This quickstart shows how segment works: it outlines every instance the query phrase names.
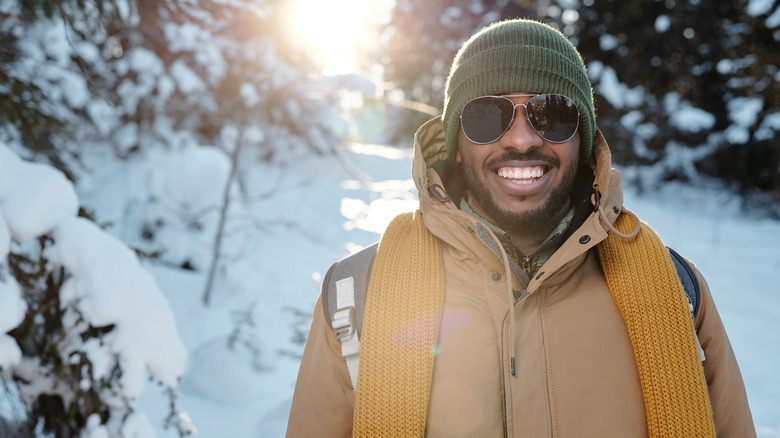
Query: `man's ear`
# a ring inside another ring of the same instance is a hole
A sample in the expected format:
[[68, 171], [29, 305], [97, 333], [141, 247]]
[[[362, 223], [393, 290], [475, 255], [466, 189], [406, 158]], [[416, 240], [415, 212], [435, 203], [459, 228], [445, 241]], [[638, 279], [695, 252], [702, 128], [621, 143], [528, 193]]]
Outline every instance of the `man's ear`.
[[461, 157], [459, 149], [457, 152], [456, 150], [456, 155], [455, 159], [456, 163], [461, 164]]

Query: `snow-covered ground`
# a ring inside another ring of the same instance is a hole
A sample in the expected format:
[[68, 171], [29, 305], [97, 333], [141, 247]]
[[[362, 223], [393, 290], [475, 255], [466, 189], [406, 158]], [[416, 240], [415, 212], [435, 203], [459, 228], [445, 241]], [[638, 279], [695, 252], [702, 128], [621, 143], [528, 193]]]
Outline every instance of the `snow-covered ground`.
[[[203, 274], [150, 266], [174, 311], [179, 332], [190, 353], [188, 371], [181, 385], [180, 407], [189, 413], [201, 437], [283, 437], [297, 371], [297, 360], [293, 355], [302, 352], [302, 345], [291, 342], [295, 327], [308, 331], [308, 316], [297, 316], [296, 311], [311, 313], [319, 292], [319, 279], [332, 262], [355, 249], [372, 243], [395, 212], [412, 210], [417, 195], [409, 178], [410, 155], [382, 146], [355, 145], [345, 158], [373, 182], [365, 183], [334, 161], [320, 160], [297, 167], [290, 187], [300, 182], [300, 187], [269, 199], [263, 208], [269, 218], [297, 221], [298, 228], [279, 228], [257, 237], [257, 246], [226, 267], [210, 308], [202, 305]], [[718, 189], [697, 190], [677, 185], [668, 185], [640, 196], [628, 186], [624, 203], [657, 230], [666, 243], [694, 261], [707, 278], [740, 363], [759, 436], [780, 438], [780, 377], [773, 366], [780, 360], [777, 339], [780, 332], [780, 223], [758, 218], [741, 210], [739, 199]], [[251, 309], [257, 326], [252, 334], [260, 352], [253, 369], [246, 350], [226, 348], [225, 342], [235, 326], [230, 317], [233, 312]], [[154, 424], [160, 424], [166, 403], [155, 386], [148, 386], [139, 403]], [[159, 429], [159, 437], [174, 435]]]

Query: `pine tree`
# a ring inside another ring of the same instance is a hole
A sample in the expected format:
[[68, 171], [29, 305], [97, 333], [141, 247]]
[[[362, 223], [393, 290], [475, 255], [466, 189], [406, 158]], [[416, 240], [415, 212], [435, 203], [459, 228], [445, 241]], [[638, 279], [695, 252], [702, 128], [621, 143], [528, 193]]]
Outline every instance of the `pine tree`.
[[[186, 352], [176, 332], [171, 311], [149, 273], [142, 270], [133, 251], [86, 218], [77, 216], [79, 202], [72, 185], [62, 173], [47, 165], [25, 162], [0, 142], [0, 167], [4, 170], [0, 183], [0, 314], [0, 377], [6, 402], [0, 414], [12, 429], [26, 430], [31, 435], [38, 429], [58, 437], [77, 437], [86, 431], [119, 436], [148, 422], [143, 415], [135, 411], [134, 399], [140, 395], [147, 377], [157, 381], [166, 388], [171, 400], [170, 421], [182, 435], [192, 432], [189, 423], [176, 407], [176, 385], [183, 372]], [[24, 414], [8, 418], [6, 410], [8, 404]]]
[[[702, 173], [735, 182], [744, 192], [757, 189], [780, 196], [780, 149], [777, 145], [778, 113], [780, 90], [776, 58], [778, 20], [769, 16], [778, 14], [778, 1], [761, 11], [750, 10], [752, 2], [736, 1], [709, 2], [673, 0], [647, 2], [633, 1], [596, 1], [583, 1], [577, 35], [580, 51], [589, 63], [596, 85], [598, 123], [611, 145], [617, 163], [647, 165], [662, 163], [662, 178], [689, 180]], [[616, 86], [622, 87], [622, 99], [609, 94]]]
[[301, 53], [279, 24], [286, 12], [282, 2], [205, 2], [198, 6], [179, 0], [156, 2], [125, 0], [100, 0], [95, 2], [38, 0], [34, 2], [6, 1], [0, 35], [4, 50], [0, 51], [0, 110], [0, 140], [30, 151], [30, 155], [54, 164], [74, 179], [80, 156], [92, 148], [108, 146], [122, 159], [153, 143], [171, 146], [185, 142], [217, 146], [221, 127], [230, 124], [253, 125], [269, 134], [255, 146], [257, 159], [288, 162], [301, 154], [331, 152], [337, 142], [327, 123], [329, 114], [327, 94], [310, 76]]

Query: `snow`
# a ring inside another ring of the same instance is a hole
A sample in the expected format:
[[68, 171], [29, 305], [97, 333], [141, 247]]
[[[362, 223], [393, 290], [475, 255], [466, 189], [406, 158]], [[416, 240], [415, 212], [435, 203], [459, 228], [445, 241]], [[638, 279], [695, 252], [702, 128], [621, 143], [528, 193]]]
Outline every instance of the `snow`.
[[614, 49], [620, 45], [618, 38], [612, 35], [606, 34], [602, 34], [599, 39], [599, 44], [602, 51], [609, 51]]
[[779, 26], [780, 26], [780, 7], [778, 7], [767, 19], [765, 22], [766, 27], [769, 29], [773, 29]]
[[644, 116], [642, 112], [637, 110], [633, 110], [628, 112], [622, 116], [620, 120], [621, 124], [627, 129], [632, 130], [636, 128], [639, 123], [643, 120]]
[[115, 117], [114, 118], [115, 111], [105, 100], [93, 100], [87, 104], [87, 113], [101, 135], [108, 135], [112, 129], [116, 126], [117, 121]]
[[454, 25], [457, 21], [462, 15], [462, 10], [458, 7], [451, 6], [446, 8], [444, 12], [440, 15], [439, 20], [442, 24], [450, 26], [450, 25]]
[[727, 103], [727, 107], [729, 114], [729, 118], [738, 125], [742, 127], [750, 127], [756, 123], [758, 115], [763, 108], [764, 102], [762, 97], [736, 97], [731, 99]]
[[214, 36], [196, 24], [191, 22], [186, 22], [179, 24], [169, 22], [163, 25], [165, 35], [168, 42], [169, 48], [172, 52], [193, 52], [197, 64], [205, 67], [209, 75], [208, 79], [213, 83], [215, 83], [224, 76], [228, 68], [225, 61], [218, 47], [219, 41], [214, 41]]
[[774, 112], [765, 116], [759, 128], [754, 135], [755, 139], [759, 141], [771, 139], [774, 131], [780, 131], [780, 112]]
[[693, 107], [689, 101], [680, 98], [678, 92], [671, 92], [664, 96], [663, 104], [665, 110], [670, 115], [669, 120], [670, 124], [682, 132], [695, 133], [712, 128], [716, 121], [714, 115], [700, 108]]
[[637, 86], [633, 88], [629, 88], [623, 83], [619, 82], [617, 75], [613, 68], [605, 65], [599, 61], [595, 61], [590, 63], [588, 67], [590, 79], [596, 84], [597, 91], [614, 107], [620, 109], [637, 107], [642, 103], [645, 96], [645, 92], [643, 86]]
[[90, 96], [85, 78], [77, 73], [64, 71], [62, 73], [62, 88], [69, 91], [64, 95], [65, 99], [72, 108], [83, 108], [88, 101]]
[[195, 213], [220, 204], [230, 170], [230, 158], [222, 151], [214, 147], [194, 145], [186, 145], [176, 150], [165, 153], [156, 154], [155, 159], [156, 165], [152, 173], [153, 192], [158, 194], [175, 207]]
[[683, 106], [683, 107], [675, 110], [676, 114], [670, 119], [671, 125], [684, 132], [695, 133], [712, 128], [715, 123], [715, 116], [704, 110], [690, 106]]
[[734, 97], [727, 102], [727, 107], [729, 114], [729, 118], [734, 122], [726, 129], [725, 134], [727, 141], [732, 144], [744, 144], [748, 142], [750, 138], [750, 130], [757, 120], [758, 114], [762, 110], [764, 102], [762, 98]]
[[252, 108], [260, 102], [260, 97], [257, 88], [253, 84], [245, 82], [241, 84], [240, 89], [240, 94], [247, 108]]
[[231, 406], [241, 406], [262, 398], [270, 398], [274, 396], [269, 391], [269, 387], [264, 385], [261, 377], [266, 368], [258, 362], [251, 349], [243, 348], [236, 348], [230, 345], [230, 340], [228, 336], [224, 336], [199, 347], [192, 355], [192, 364], [181, 386], [181, 390]]
[[0, 278], [0, 369], [6, 369], [18, 364], [21, 359], [21, 351], [13, 338], [6, 334], [21, 323], [24, 317], [27, 307], [25, 301], [21, 298], [19, 286], [13, 278], [6, 276]]
[[198, 91], [201, 91], [205, 89], [205, 85], [197, 74], [190, 68], [186, 64], [183, 60], [177, 60], [170, 66], [171, 74], [175, 79], [179, 90], [183, 93], [187, 94]]
[[656, 19], [654, 26], [656, 32], [661, 33], [667, 32], [671, 25], [671, 18], [667, 15], [659, 15]]
[[0, 144], [0, 211], [3, 215], [8, 229], [14, 240], [21, 243], [50, 231], [66, 217], [75, 215], [78, 210], [78, 201], [74, 189], [62, 173], [56, 171], [45, 165], [23, 161], [4, 145]]
[[747, 68], [753, 65], [757, 62], [755, 55], [748, 55], [742, 58], [734, 59], [721, 59], [716, 65], [716, 69], [719, 73], [724, 75], [737, 73], [741, 69]]
[[750, 16], [756, 16], [765, 14], [770, 11], [774, 4], [774, 0], [749, 0], [746, 10], [746, 13]]
[[114, 353], [120, 355], [122, 364], [122, 380], [125, 392], [130, 398], [139, 395], [144, 385], [147, 366], [153, 376], [169, 386], [176, 387], [177, 379], [182, 375], [186, 356], [184, 346], [179, 342], [172, 314], [166, 300], [159, 290], [152, 276], [140, 267], [134, 253], [119, 240], [107, 234], [91, 221], [79, 218], [71, 218], [60, 223], [54, 233], [55, 245], [51, 257], [69, 270], [73, 275], [63, 286], [61, 297], [63, 306], [77, 303], [85, 320], [97, 328], [111, 324], [117, 325], [108, 338], [102, 340]]
[[[117, 366], [121, 369], [121, 388], [115, 388], [112, 396], [118, 399], [132, 400], [140, 395], [149, 376], [173, 389], [183, 373], [187, 353], [178, 336], [171, 309], [151, 274], [141, 267], [134, 253], [121, 241], [105, 232], [91, 221], [76, 217], [79, 204], [73, 185], [58, 170], [46, 165], [24, 161], [4, 145], [0, 144], [0, 236], [0, 241], [5, 242], [12, 236], [12, 243], [3, 243], [4, 254], [10, 246], [22, 245], [32, 238], [50, 233], [55, 241], [46, 254], [49, 263], [64, 267], [69, 274], [61, 288], [60, 305], [64, 312], [63, 325], [71, 329], [68, 336], [57, 343], [63, 361], [73, 357], [70, 353], [83, 352], [94, 362], [97, 377], [108, 374], [108, 369]], [[0, 268], [0, 333], [6, 332], [20, 323], [26, 307], [13, 278], [8, 276], [4, 256]], [[0, 363], [5, 379], [13, 372], [46, 373], [43, 369], [22, 363], [18, 349], [6, 334], [0, 335]], [[84, 342], [78, 334], [87, 324], [96, 327], [114, 325], [114, 329], [97, 343], [95, 339]], [[42, 386], [33, 381], [31, 385], [22, 385], [21, 392], [32, 398]], [[95, 437], [101, 436], [102, 426], [89, 433]], [[115, 417], [122, 417], [122, 406], [116, 406]]]
[[4, 217], [4, 215], [0, 214], [0, 258], [5, 259], [9, 253], [11, 242], [11, 238], [10, 231]]
[[150, 74], [156, 76], [161, 75], [165, 70], [164, 65], [158, 56], [152, 51], [142, 47], [137, 47], [127, 53], [128, 60], [130, 68], [141, 75], [145, 75]]

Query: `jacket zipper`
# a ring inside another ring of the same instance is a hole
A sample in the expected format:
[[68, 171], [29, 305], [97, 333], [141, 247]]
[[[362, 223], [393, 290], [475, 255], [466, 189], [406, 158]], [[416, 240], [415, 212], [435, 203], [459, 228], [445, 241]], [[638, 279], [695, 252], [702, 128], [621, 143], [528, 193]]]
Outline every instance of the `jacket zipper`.
[[553, 411], [553, 399], [550, 386], [550, 366], [547, 349], [548, 345], [547, 333], [547, 329], [544, 323], [544, 319], [543, 315], [544, 309], [544, 301], [543, 297], [540, 301], [538, 310], [539, 312], [539, 322], [541, 326], [542, 334], [542, 350], [544, 357], [544, 378], [547, 401], [547, 411], [550, 430], [550, 436], [555, 436], [555, 421]]
[[546, 241], [529, 255], [524, 255], [521, 252], [520, 255], [523, 255], [522, 260], [521, 268], [525, 271], [530, 280], [532, 274], [533, 266], [533, 259], [542, 251], [547, 247], [552, 245], [555, 241], [556, 242], [559, 235], [556, 235]]
[[510, 414], [507, 408], [507, 390], [506, 373], [504, 364], [505, 342], [506, 337], [504, 331], [507, 321], [507, 317], [509, 317], [510, 313], [514, 309], [510, 309], [505, 315], [502, 322], [501, 363], [501, 374], [503, 390], [503, 398], [504, 420], [504, 438], [508, 438], [508, 423], [507, 419]]
[[[504, 360], [505, 358], [504, 354], [507, 346], [506, 342], [512, 342], [513, 338], [510, 333], [509, 339], [507, 339], [505, 330], [507, 322], [507, 318], [512, 317], [510, 312], [514, 312], [514, 308], [529, 295], [526, 287], [524, 287], [520, 297], [514, 302], [512, 307], [505, 315], [502, 322], [501, 356], [501, 374], [503, 389], [504, 426], [504, 437], [507, 438], [509, 437], [507, 417], [512, 414], [508, 411], [507, 404], [507, 382], [505, 364]], [[510, 371], [512, 376], [516, 375], [517, 371], [515, 365], [515, 359], [513, 356], [510, 360]]]
[[526, 273], [529, 277], [530, 279], [532, 267], [532, 260], [531, 256], [525, 256], [522, 263], [521, 267]]

